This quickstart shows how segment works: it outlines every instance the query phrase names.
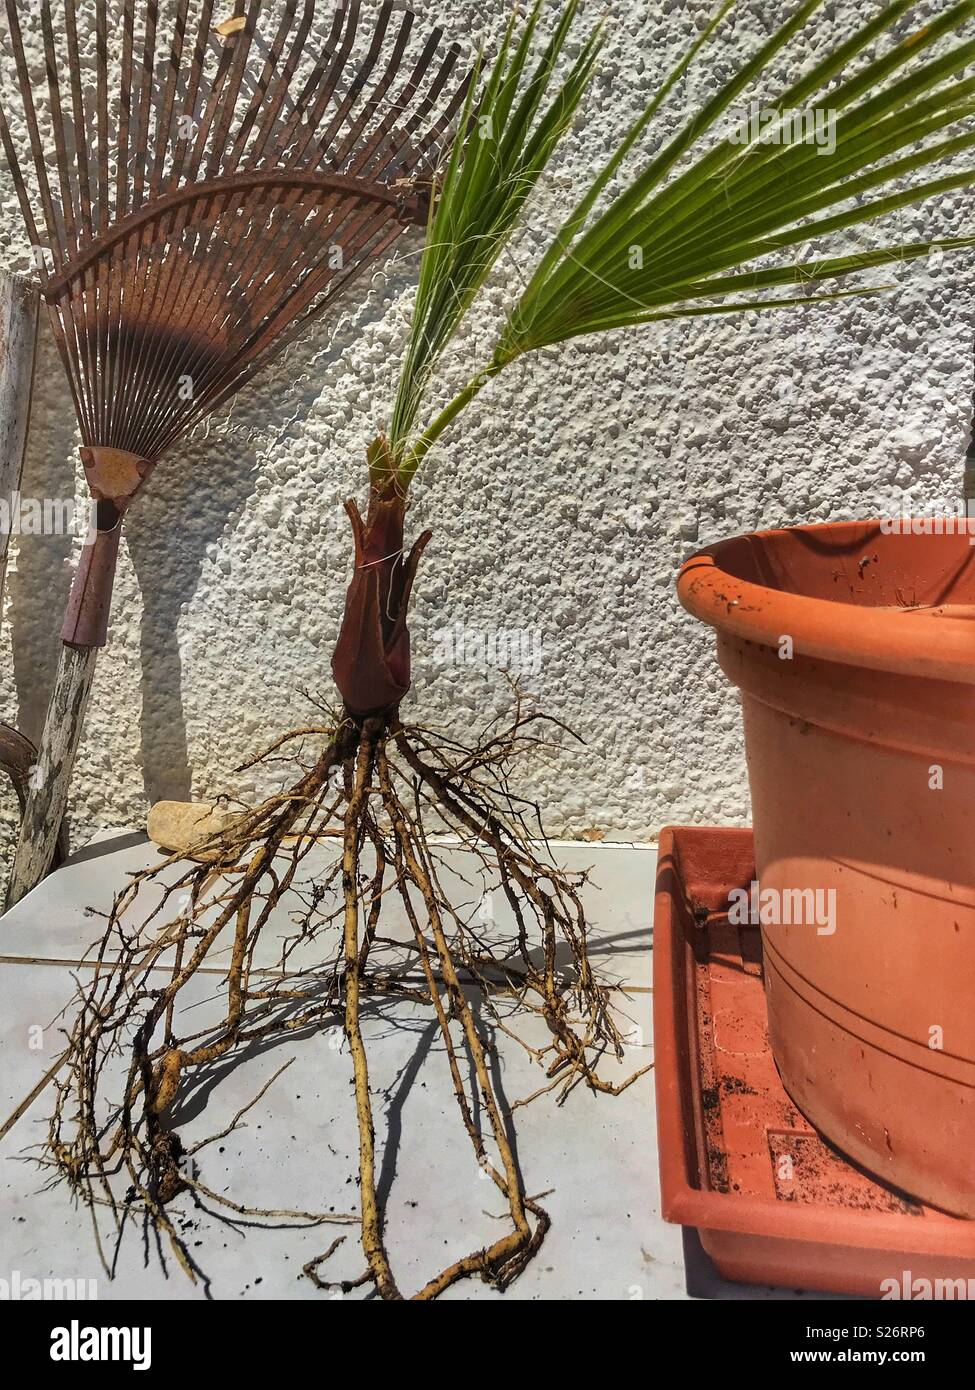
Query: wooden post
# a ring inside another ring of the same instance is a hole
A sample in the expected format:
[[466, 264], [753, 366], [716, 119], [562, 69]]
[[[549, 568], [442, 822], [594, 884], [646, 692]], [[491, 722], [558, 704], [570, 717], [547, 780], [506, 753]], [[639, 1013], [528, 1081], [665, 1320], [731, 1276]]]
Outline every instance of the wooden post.
[[84, 724], [85, 711], [97, 660], [98, 648], [63, 645], [53, 693], [47, 713], [37, 764], [34, 770], [7, 896], [7, 907], [13, 906], [43, 878], [51, 864], [67, 804], [73, 767]]
[[[12, 513], [14, 495], [19, 493], [29, 424], [36, 347], [39, 295], [33, 283], [24, 277], [0, 271], [0, 496]], [[10, 529], [3, 527], [0, 536], [0, 599], [3, 592]]]
[[[32, 745], [14, 730], [0, 726], [0, 761], [13, 779], [18, 795], [26, 799], [17, 853], [8, 889], [8, 907], [38, 883], [50, 866], [58, 845], [67, 799], [72, 765], [80, 736], [95, 663], [96, 650], [64, 647], [44, 731], [41, 751], [35, 758]], [[6, 502], [11, 518], [20, 486], [28, 431], [36, 349], [39, 296], [31, 281], [0, 271], [0, 498]], [[2, 596], [9, 536], [6, 526], [0, 536], [0, 592]]]
[[[30, 418], [40, 298], [37, 288], [28, 278], [0, 270], [0, 499], [6, 508], [5, 524], [0, 525], [0, 603], [4, 592], [10, 533], [19, 499]], [[31, 743], [15, 729], [0, 723], [0, 766], [10, 777], [23, 809], [29, 796], [29, 788], [35, 777], [35, 751]], [[60, 821], [56, 827], [52, 855], [58, 840]]]

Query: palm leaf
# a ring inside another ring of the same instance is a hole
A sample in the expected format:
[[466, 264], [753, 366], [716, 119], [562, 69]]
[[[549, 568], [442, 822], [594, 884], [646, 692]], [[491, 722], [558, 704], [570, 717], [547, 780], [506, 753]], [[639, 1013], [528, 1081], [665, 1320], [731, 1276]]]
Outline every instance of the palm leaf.
[[[931, 241], [913, 241], [784, 265], [769, 262], [790, 248], [855, 227], [942, 193], [975, 184], [975, 167], [947, 168], [942, 164], [975, 147], [975, 78], [963, 75], [975, 60], [975, 37], [955, 38], [975, 16], [975, 0], [963, 0], [879, 54], [868, 54], [911, 9], [912, 0], [891, 0], [842, 43], [826, 50], [807, 74], [781, 91], [768, 107], [783, 113], [803, 109], [813, 99], [835, 116], [835, 149], [826, 156], [816, 144], [716, 134], [716, 125], [743, 93], [763, 78], [786, 45], [814, 16], [824, 0], [800, 0], [794, 11], [707, 103], [599, 211], [604, 196], [676, 80], [733, 7], [726, 0], [688, 53], [670, 74], [566, 220], [511, 311], [490, 361], [402, 455], [401, 474], [407, 483], [431, 445], [486, 383], [522, 354], [581, 336], [673, 318], [813, 302], [863, 290], [769, 299], [751, 297], [779, 287], [839, 279], [891, 262], [913, 260], [930, 252]], [[937, 243], [947, 251], [975, 243], [974, 237], [957, 237]]]
[[[905, 41], [852, 82], [823, 98], [836, 111], [880, 77], [887, 85], [837, 119], [835, 156], [822, 157], [812, 145], [748, 143], [744, 148], [728, 139], [703, 156], [672, 185], [660, 189], [657, 168], [671, 162], [665, 150], [568, 250], [543, 282], [534, 284], [513, 313], [499, 350], [503, 358], [608, 326], [617, 307], [622, 324], [632, 322], [632, 300], [658, 295], [688, 280], [744, 264], [793, 244], [866, 222], [934, 194], [975, 182], [975, 168], [862, 202], [823, 218], [812, 216], [845, 204], [869, 187], [886, 186], [905, 172], [903, 163], [871, 172], [861, 184], [857, 181], [872, 164], [916, 143], [922, 125], [925, 136], [944, 132], [975, 112], [967, 84], [943, 80], [975, 59], [975, 41], [954, 46], [949, 53], [918, 63], [920, 52], [975, 13], [975, 2], [966, 0], [915, 39]], [[913, 152], [911, 170], [924, 169], [942, 154], [942, 145]], [[728, 89], [741, 90], [735, 79], [709, 105], [723, 109]], [[775, 109], [787, 109], [795, 90], [785, 93]], [[765, 45], [764, 54], [777, 52], [779, 33]], [[926, 100], [910, 100], [934, 86], [937, 90]], [[891, 247], [891, 259], [903, 256], [902, 247]], [[792, 18], [812, 12], [812, 0]], [[823, 73], [834, 66], [827, 58], [818, 66]], [[639, 248], [639, 267], [633, 269], [633, 248]], [[685, 148], [686, 133], [670, 144]], [[808, 90], [808, 78], [798, 88]]]
[[571, 0], [564, 7], [551, 39], [530, 71], [534, 37], [545, 0], [536, 0], [517, 44], [513, 43], [517, 14], [513, 14], [490, 74], [473, 84], [458, 139], [432, 212], [422, 263], [409, 343], [389, 429], [388, 454], [394, 466], [413, 429], [432, 373], [505, 246], [539, 178], [570, 125], [590, 79], [601, 43], [601, 25], [594, 29], [550, 101], [545, 105], [580, 2]]

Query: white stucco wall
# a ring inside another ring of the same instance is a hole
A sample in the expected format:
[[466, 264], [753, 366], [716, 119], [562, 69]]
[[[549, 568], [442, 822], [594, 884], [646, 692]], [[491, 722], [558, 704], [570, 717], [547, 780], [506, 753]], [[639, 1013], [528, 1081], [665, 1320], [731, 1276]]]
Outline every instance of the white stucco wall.
[[[524, 790], [541, 801], [552, 833], [644, 840], [668, 822], [736, 822], [747, 815], [737, 704], [714, 663], [711, 640], [676, 604], [673, 580], [680, 561], [701, 543], [757, 526], [873, 513], [879, 494], [897, 484], [928, 496], [956, 494], [969, 415], [973, 258], [966, 254], [876, 278], [896, 286], [885, 296], [787, 312], [618, 333], [555, 350], [491, 385], [434, 458], [417, 491], [414, 518], [436, 532], [418, 584], [414, 622], [416, 678], [408, 713], [463, 734], [507, 699], [504, 678], [492, 668], [438, 666], [432, 657], [437, 629], [541, 629], [543, 663], [526, 686], [586, 740], [527, 769]], [[76, 840], [102, 825], [141, 824], [151, 799], [266, 790], [231, 770], [260, 746], [310, 716], [302, 688], [324, 692], [347, 576], [350, 544], [340, 501], [363, 490], [363, 446], [385, 419], [406, 331], [416, 244], [403, 242], [398, 260], [347, 301], [341, 326], [323, 324], [239, 396], [230, 415], [165, 458], [127, 522], [109, 645], [100, 661], [74, 785], [72, 815]], [[560, 211], [611, 149], [710, 6], [691, 0], [616, 0], [601, 70], [578, 128], [557, 158], [521, 237], [469, 327], [468, 348], [489, 344], [493, 316]], [[59, 651], [57, 633], [70, 578], [71, 540], [25, 537], [14, 544], [6, 595], [0, 664], [0, 712], [37, 737]], [[80, 486], [71, 404], [51, 338], [44, 332], [24, 494], [60, 497]], [[783, 11], [779, 2], [756, 0], [715, 45], [656, 127], [656, 139], [702, 99]], [[508, 0], [416, 0], [415, 9], [464, 41], [498, 33]], [[897, 217], [888, 229], [896, 238], [972, 231], [971, 194], [956, 194]], [[822, 43], [875, 5], [839, 0], [789, 50], [781, 75], [792, 77]], [[0, 261], [21, 269], [26, 245], [6, 173], [0, 175]]]

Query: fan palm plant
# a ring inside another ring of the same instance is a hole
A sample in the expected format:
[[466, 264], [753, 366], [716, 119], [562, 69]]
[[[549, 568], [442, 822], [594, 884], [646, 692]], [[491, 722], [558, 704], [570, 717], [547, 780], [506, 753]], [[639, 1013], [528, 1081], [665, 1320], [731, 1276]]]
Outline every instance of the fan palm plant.
[[[430, 419], [424, 419], [435, 373], [518, 223], [523, 206], [583, 99], [603, 38], [601, 26], [590, 34], [566, 81], [541, 118], [542, 95], [578, 10], [577, 0], [566, 3], [542, 62], [528, 75], [528, 56], [544, 0], [537, 0], [514, 49], [511, 22], [491, 73], [472, 93], [465, 116], [474, 126], [466, 144], [458, 141], [434, 202], [421, 269], [411, 333], [388, 431], [368, 449], [371, 512], [364, 527], [352, 505], [358, 561], [333, 668], [341, 692], [352, 710], [392, 709], [404, 695], [409, 669], [404, 613], [424, 537], [403, 562], [402, 527], [408, 491], [428, 452], [488, 383], [521, 357], [574, 338], [680, 318], [780, 308], [868, 292], [867, 286], [811, 293], [807, 287], [929, 254], [931, 241], [917, 241], [811, 260], [782, 261], [791, 248], [883, 217], [906, 206], [975, 182], [975, 166], [952, 162], [974, 146], [975, 76], [964, 75], [975, 59], [975, 38], [964, 33], [975, 7], [967, 0], [868, 58], [913, 7], [913, 0], [892, 0], [796, 81], [762, 102], [772, 117], [757, 132], [715, 132], [746, 91], [765, 81], [782, 49], [823, 7], [824, 0], [803, 0], [743, 66], [615, 195], [609, 192], [657, 112], [694, 58], [736, 4], [724, 0], [691, 49], [672, 70], [558, 231], [521, 295], [511, 304], [494, 350], [462, 389]], [[836, 140], [827, 158], [816, 142], [780, 138], [795, 112], [814, 108], [817, 100], [828, 109]], [[972, 237], [940, 239], [943, 251], [972, 244]]]
[[[511, 1032], [496, 1003], [504, 994], [544, 1022], [550, 1042], [528, 1048], [562, 1098], [578, 1083], [616, 1092], [597, 1070], [601, 1053], [623, 1054], [608, 998], [589, 964], [579, 882], [538, 857], [525, 804], [510, 789], [509, 758], [538, 746], [538, 718], [518, 703], [511, 726], [469, 748], [401, 723], [398, 710], [411, 682], [406, 610], [426, 534], [405, 554], [404, 530], [410, 493], [426, 455], [490, 381], [529, 353], [579, 337], [682, 317], [781, 307], [863, 291], [826, 283], [927, 253], [927, 240], [789, 262], [789, 249], [975, 181], [975, 167], [952, 163], [974, 145], [975, 78], [965, 75], [975, 61], [975, 0], [967, 0], [896, 42], [890, 34], [911, 9], [910, 0], [891, 0], [766, 104], [782, 115], [821, 99], [836, 113], [835, 149], [825, 158], [815, 145], [721, 135], [717, 125], [747, 90], [766, 82], [786, 44], [823, 9], [824, 0], [797, 0], [792, 13], [685, 126], [641, 159], [640, 141], [670, 93], [735, 5], [725, 0], [568, 214], [524, 289], [509, 305], [492, 352], [451, 400], [433, 407], [439, 370], [522, 217], [527, 202], [582, 107], [604, 38], [597, 24], [566, 64], [580, 0], [562, 0], [546, 43], [539, 40], [545, 0], [538, 0], [523, 21], [513, 16], [493, 63], [480, 65], [431, 212], [409, 339], [388, 428], [368, 449], [369, 502], [365, 517], [349, 502], [357, 557], [332, 665], [344, 708], [326, 730], [326, 748], [289, 791], [263, 804], [194, 851], [207, 859], [166, 890], [189, 903], [163, 932], [155, 905], [152, 932], [130, 926], [138, 879], [116, 904], [101, 959], [117, 959], [90, 988], [69, 1048], [74, 1082], [65, 1088], [52, 1127], [51, 1158], [83, 1197], [112, 1202], [104, 1174], [122, 1158], [136, 1193], [193, 1270], [163, 1207], [173, 1194], [201, 1184], [185, 1167], [167, 1116], [182, 1077], [257, 1039], [320, 1026], [338, 1010], [351, 1052], [359, 1130], [361, 1232], [368, 1279], [385, 1298], [400, 1296], [383, 1238], [366, 1049], [360, 1018], [361, 994], [405, 989], [377, 926], [392, 895], [411, 926], [407, 965], [424, 973], [422, 997], [435, 1011], [461, 1114], [479, 1162], [509, 1203], [511, 1231], [433, 1277], [417, 1296], [427, 1299], [475, 1272], [503, 1287], [534, 1254], [548, 1219], [524, 1191], [487, 1057], [484, 1016]], [[336, 930], [332, 971], [315, 964], [316, 992], [302, 995], [298, 970], [251, 997], [246, 986], [261, 930], [329, 826], [339, 829], [341, 849], [331, 868], [317, 877], [301, 941]], [[516, 945], [501, 953], [444, 893], [423, 817], [432, 810], [491, 875], [513, 914]], [[174, 1002], [227, 926], [235, 935], [224, 1023], [180, 1042], [173, 1033]], [[134, 1028], [129, 1084], [114, 1128], [98, 1109], [104, 1065]], [[175, 941], [177, 968], [162, 989], [152, 968]], [[233, 879], [212, 890], [215, 859]], [[938, 241], [943, 250], [971, 244], [972, 237]], [[479, 987], [481, 1019], [472, 1010], [469, 985]], [[555, 967], [559, 948], [574, 962], [572, 970]]]

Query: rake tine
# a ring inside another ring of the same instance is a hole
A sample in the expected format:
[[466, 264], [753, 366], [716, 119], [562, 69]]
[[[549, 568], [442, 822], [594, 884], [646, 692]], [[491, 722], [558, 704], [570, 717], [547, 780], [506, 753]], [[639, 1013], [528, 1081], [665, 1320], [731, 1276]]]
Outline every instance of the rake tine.
[[[96, 49], [97, 65], [96, 88], [96, 164], [98, 187], [97, 199], [98, 215], [95, 224], [96, 233], [101, 235], [107, 232], [111, 219], [109, 168], [108, 82], [107, 78], [108, 56], [108, 41], [106, 0], [96, 0]], [[109, 337], [112, 312], [112, 281], [109, 262], [101, 261], [97, 269], [97, 300], [99, 307], [97, 329], [97, 356], [101, 386], [101, 403], [98, 415], [98, 429], [102, 437], [108, 437], [114, 367], [113, 358], [109, 351]]]
[[[239, 165], [249, 138], [262, 111], [272, 123], [284, 98], [293, 68], [296, 64], [314, 16], [314, 0], [306, 0], [303, 18], [296, 34], [286, 63], [282, 65], [280, 60], [296, 14], [298, 0], [288, 0], [278, 31], [267, 54], [262, 71], [255, 84], [254, 94], [229, 152], [227, 163], [227, 172], [234, 172]], [[276, 99], [269, 99], [269, 93], [273, 90], [278, 94]]]
[[173, 132], [172, 128], [179, 72], [186, 38], [189, 0], [179, 0], [174, 20], [174, 28], [162, 107], [156, 122], [156, 142], [153, 166], [150, 182], [150, 199], [158, 196], [162, 190], [163, 174], [167, 149], [171, 143]]
[[[359, 0], [354, 0], [347, 12], [337, 12], [336, 24], [345, 19], [345, 32], [328, 68], [322, 70], [321, 86], [303, 91], [294, 112], [282, 131], [279, 147], [285, 164], [295, 168], [302, 162], [309, 146], [314, 141], [316, 128], [322, 120], [351, 54], [357, 31], [359, 11]], [[303, 143], [296, 144], [290, 157], [286, 155], [296, 129], [302, 122], [302, 112], [306, 112], [304, 123], [306, 128]], [[310, 110], [307, 103], [313, 100]]]
[[[413, 133], [425, 121], [456, 62], [448, 53], [444, 67], [424, 100], [420, 103], [412, 117], [401, 126], [399, 144], [394, 146], [390, 141], [391, 159], [374, 171], [374, 176], [382, 176], [387, 169], [400, 170], [403, 162], [394, 163], [408, 146]], [[427, 51], [424, 55], [423, 67], [414, 74], [408, 87], [401, 95], [395, 106], [400, 112], [407, 110], [419, 88], [421, 79], [427, 68], [433, 53], [428, 42]], [[377, 149], [383, 148], [381, 141]], [[437, 85], [442, 78], [441, 85]]]
[[[213, 17], [213, 0], [203, 0], [198, 30], [187, 85], [184, 115], [194, 121], [199, 102], [203, 72], [208, 46], [208, 39]], [[171, 177], [176, 184], [183, 182], [185, 175], [185, 159], [193, 137], [188, 134], [178, 139], [173, 155]]]
[[[257, 84], [257, 90], [266, 85], [267, 75], [276, 68], [296, 11], [296, 0], [291, 0], [265, 62], [264, 74]], [[240, 155], [244, 148], [255, 118], [254, 100], [241, 122], [241, 127], [223, 170], [224, 175], [233, 174], [238, 167]], [[188, 326], [191, 330], [206, 317], [213, 299], [212, 292], [208, 297], [196, 302], [193, 319]], [[214, 150], [222, 149], [228, 138], [230, 117], [233, 113], [234, 105], [227, 101], [225, 108], [227, 130], [218, 133], [214, 140]], [[241, 227], [233, 237], [225, 242], [225, 251], [231, 255], [240, 245], [247, 232]], [[235, 210], [245, 202], [241, 199], [232, 201], [226, 211]], [[306, 20], [309, 25], [313, 14], [313, 6], [306, 6]], [[297, 44], [289, 61], [296, 65], [298, 54]], [[214, 284], [213, 292], [219, 288]]]
[[[185, 115], [194, 123], [201, 90], [206, 56], [211, 47], [210, 36], [213, 18], [213, 0], [203, 0], [187, 86]], [[170, 257], [168, 268], [165, 264], [158, 280], [158, 292], [156, 298], [162, 301], [161, 314], [164, 319], [168, 316], [167, 302], [171, 283], [175, 282], [175, 289], [178, 296], [181, 289], [177, 272], [178, 257]], [[185, 159], [194, 135], [179, 136], [173, 156], [171, 178], [178, 184], [184, 177]], [[169, 215], [164, 218], [160, 229], [161, 237], [182, 236], [186, 226], [186, 215], [179, 209], [170, 223]], [[122, 447], [126, 447], [126, 433], [120, 420], [118, 432]], [[220, 74], [224, 72], [229, 60], [229, 51], [225, 49], [221, 64]], [[203, 132], [204, 118], [202, 111], [197, 133]], [[132, 413], [128, 402], [125, 419]], [[192, 166], [194, 174], [200, 160], [197, 156], [196, 166]]]
[[[335, 137], [345, 124], [349, 113], [353, 106], [357, 92], [354, 80], [338, 105], [331, 122], [322, 132], [317, 131], [317, 121], [307, 131], [305, 144], [301, 148], [303, 158], [311, 147], [317, 152], [319, 159], [325, 159]], [[407, 22], [412, 26], [412, 15], [410, 15]]]
[[[310, 269], [301, 285], [295, 287], [272, 319], [258, 324], [234, 361], [216, 372], [206, 380], [207, 405], [201, 409], [212, 410], [211, 393], [217, 392], [219, 400], [231, 393], [227, 386], [232, 382], [236, 391], [238, 381], [250, 378], [253, 373], [247, 371], [248, 365], [253, 358], [262, 356], [264, 349], [272, 342], [278, 343], [283, 326], [296, 312], [300, 313], [305, 306], [336, 273], [327, 267], [321, 272], [315, 288], [308, 288], [314, 280], [314, 271]], [[388, 219], [381, 214], [374, 222], [379, 227], [388, 226]], [[391, 240], [397, 239], [403, 229], [397, 228], [391, 232]], [[357, 261], [351, 260], [351, 270], [357, 269]], [[364, 212], [358, 220], [363, 221], [369, 214]], [[264, 366], [263, 359], [257, 366]]]
[[[226, 365], [215, 363], [208, 373], [201, 379], [201, 409], [210, 410], [212, 406], [210, 399], [211, 390], [216, 389], [215, 382], [226, 383], [229, 374], [245, 366], [252, 356], [263, 351], [273, 340], [275, 334], [264, 331], [265, 321], [263, 317], [248, 338], [242, 341], [233, 363]], [[327, 232], [328, 224], [323, 229], [320, 224], [331, 213], [334, 200], [330, 200], [301, 227], [294, 229], [290, 240], [284, 244], [280, 254], [282, 262], [286, 264], [302, 235], [311, 236], [322, 244], [320, 255], [327, 257], [334, 236], [323, 235], [323, 230]], [[347, 204], [339, 204], [338, 227], [343, 226], [353, 215], [355, 209]], [[290, 296], [281, 302], [285, 307], [292, 302]], [[389, 219], [383, 214], [380, 219], [383, 224]], [[360, 215], [360, 222], [369, 214], [365, 212]], [[402, 228], [396, 228], [396, 235], [401, 234]], [[352, 232], [359, 225], [353, 221]], [[281, 318], [286, 323], [286, 315], [282, 314]], [[334, 273], [329, 270], [326, 275]]]
[[[292, 326], [285, 330], [279, 330], [273, 335], [276, 350], [282, 350], [302, 334], [310, 322], [320, 317], [326, 307], [330, 306], [357, 276], [359, 264], [348, 264], [344, 275], [334, 277], [328, 286], [329, 293], [325, 304], [315, 304], [299, 318], [293, 319]], [[263, 369], [264, 362], [260, 359], [250, 365], [225, 388], [223, 388], [210, 408], [215, 410]], [[396, 242], [402, 233], [397, 229], [389, 229], [385, 219], [380, 218], [375, 220], [378, 228], [387, 227], [386, 234], [381, 240], [369, 247], [369, 261], [380, 256]], [[303, 296], [306, 302], [311, 302], [320, 288]], [[295, 314], [295, 306], [291, 304], [291, 315]]]
[[232, 50], [233, 54], [227, 92], [220, 104], [219, 117], [215, 126], [207, 168], [207, 178], [217, 177], [227, 156], [227, 143], [230, 130], [235, 114], [245, 67], [252, 44], [262, 0], [251, 0], [244, 30], [234, 38]]
[[96, 0], [96, 122], [98, 194], [98, 217], [95, 225], [96, 233], [100, 235], [107, 231], [110, 223], [109, 187], [108, 84], [107, 80], [108, 60], [108, 34], [106, 0]]
[[[65, 36], [67, 65], [71, 94], [71, 141], [66, 153], [77, 171], [79, 195], [78, 220], [81, 227], [91, 227], [93, 223], [88, 151], [85, 135], [88, 127], [81, 83], [81, 73], [75, 0], [65, 0]], [[79, 335], [84, 339], [86, 368], [91, 405], [92, 428], [96, 428], [102, 412], [103, 380], [97, 331], [92, 333], [90, 325], [98, 322], [98, 271], [83, 278], [83, 291], [77, 314]], [[50, 29], [49, 13], [44, 28]], [[50, 44], [53, 50], [53, 32]]]
[[[51, 249], [46, 243], [46, 235], [43, 239], [36, 223], [25, 182], [22, 175], [16, 152], [2, 104], [0, 104], [0, 139], [2, 143], [6, 162], [11, 174], [30, 242], [36, 256], [36, 251], [42, 248], [51, 253]], [[42, 267], [37, 266], [39, 273]]]
[[70, 154], [77, 169], [80, 198], [79, 207], [79, 216], [82, 226], [89, 227], [93, 225], [88, 148], [85, 136], [88, 127], [82, 89], [75, 0], [65, 0], [65, 29], [68, 69], [70, 80], [72, 111], [72, 133]]
[[[150, 181], [150, 200], [161, 194], [166, 151], [172, 135], [172, 123], [178, 74], [184, 46], [187, 26], [188, 0], [180, 0], [174, 18], [173, 33], [168, 62], [168, 69], [161, 108], [156, 117], [156, 143], [152, 175]], [[152, 277], [147, 262], [145, 280], [151, 282], [149, 295], [144, 284], [139, 300], [140, 308], [144, 308], [146, 321], [152, 324], [159, 297], [164, 295], [168, 274], [162, 273]], [[147, 376], [141, 354], [134, 372], [137, 381]], [[164, 239], [163, 227], [167, 224], [165, 219], [152, 229], [160, 240]], [[137, 413], [139, 402], [138, 385], [132, 394], [132, 410]]]
[[57, 348], [66, 372], [77, 416], [83, 427], [84, 409], [80, 393], [81, 383], [75, 369], [74, 361], [69, 349], [64, 324], [64, 307], [59, 303], [52, 307], [51, 322]]
[[436, 31], [430, 37], [406, 84], [394, 98], [388, 102], [386, 115], [376, 128], [372, 143], [373, 151], [380, 150], [395, 129], [404, 111], [419, 89], [433, 56], [439, 44], [440, 31]]
[[[146, 291], [152, 256], [146, 256], [140, 278], [132, 287], [134, 293], [130, 296], [138, 306], [135, 321], [128, 314], [120, 373], [121, 381], [138, 383], [142, 372], [142, 364], [149, 334], [140, 331], [143, 326], [151, 323], [151, 300]], [[148, 151], [150, 147], [150, 103], [154, 92], [156, 43], [158, 22], [158, 0], [147, 0], [142, 65], [139, 93], [135, 148]], [[135, 211], [144, 205], [146, 161], [137, 159], [131, 207]], [[154, 225], [150, 222], [144, 230], [143, 241], [147, 248], [152, 246]], [[127, 393], [127, 411], [131, 415], [137, 388]]]
[[[336, 155], [337, 162], [344, 167], [349, 155], [356, 145], [362, 133], [380, 109], [382, 101], [394, 81], [404, 54], [412, 27], [404, 15], [397, 34], [394, 46], [382, 75], [368, 101], [364, 104], [362, 112], [356, 124], [351, 127], [347, 138], [339, 148]], [[386, 0], [381, 17], [382, 30], [384, 34], [392, 8], [391, 0]]]
[[[65, 248], [55, 210], [51, 187], [48, 177], [43, 145], [40, 137], [30, 78], [27, 67], [19, 18], [13, 0], [6, 0], [6, 9], [19, 85], [43, 211], [48, 230], [49, 248], [57, 265], [65, 258]], [[46, 265], [42, 270], [42, 276], [48, 271]]]
[[122, 219], [129, 211], [129, 187], [128, 183], [129, 141], [131, 118], [134, 49], [134, 0], [124, 0], [123, 13], [123, 36], [119, 100], [119, 120], [116, 183], [116, 201], [115, 214], [117, 219]]
[[314, 67], [301, 91], [295, 100], [291, 115], [282, 125], [276, 140], [272, 141], [269, 157], [283, 160], [292, 135], [295, 123], [301, 120], [300, 113], [306, 110], [322, 82], [327, 81], [335, 63], [333, 49], [347, 19], [346, 12], [336, 8], [331, 32]]
[[[204, 66], [209, 44], [208, 40], [213, 18], [213, 0], [204, 0], [202, 7], [186, 91], [184, 116], [193, 122], [199, 100]], [[192, 135], [181, 135], [176, 142], [171, 169], [171, 180], [177, 185], [183, 181], [185, 159]], [[162, 303], [161, 313], [166, 316], [170, 284], [177, 278], [176, 273], [177, 257], [171, 257], [160, 278], [160, 287]], [[171, 224], [168, 215], [163, 221], [160, 234], [181, 237], [185, 226], [186, 214], [181, 209], [174, 214]], [[170, 229], [167, 234], [162, 228]]]
[[[150, 133], [150, 104], [152, 99], [155, 77], [155, 48], [158, 19], [158, 0], [145, 0], [145, 12], [142, 56], [138, 98], [136, 104], [136, 125], [133, 143], [134, 150], [147, 151], [151, 148]], [[143, 204], [146, 178], [146, 162], [143, 157], [135, 161], [133, 176], [132, 207], [137, 208]]]

